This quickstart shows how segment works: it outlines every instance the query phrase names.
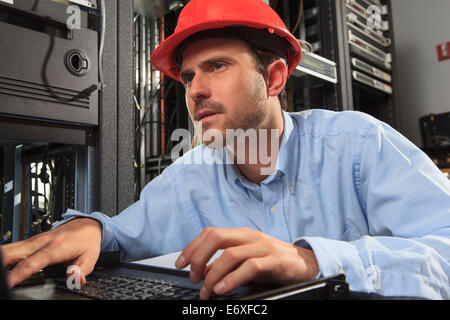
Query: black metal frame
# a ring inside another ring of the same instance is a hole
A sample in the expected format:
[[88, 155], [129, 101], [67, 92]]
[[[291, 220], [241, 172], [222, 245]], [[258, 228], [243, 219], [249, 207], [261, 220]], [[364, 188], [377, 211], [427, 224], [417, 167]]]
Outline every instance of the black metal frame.
[[134, 202], [134, 195], [133, 190], [135, 175], [133, 164], [134, 158], [134, 120], [133, 85], [134, 81], [133, 30], [134, 6], [132, 0], [105, 0], [106, 10], [106, 24], [105, 45], [103, 55], [103, 68], [104, 84], [99, 113], [99, 124], [94, 151], [90, 156], [95, 165], [92, 169], [89, 180], [91, 184], [92, 210], [101, 212], [111, 216], [116, 215]]
[[0, 243], [7, 242], [12, 239], [13, 226], [14, 198], [14, 183], [15, 167], [15, 145], [11, 144], [6, 144], [0, 149], [1, 165], [0, 172], [2, 180], [1, 186], [2, 188], [2, 199], [0, 211], [1, 215], [0, 228]]

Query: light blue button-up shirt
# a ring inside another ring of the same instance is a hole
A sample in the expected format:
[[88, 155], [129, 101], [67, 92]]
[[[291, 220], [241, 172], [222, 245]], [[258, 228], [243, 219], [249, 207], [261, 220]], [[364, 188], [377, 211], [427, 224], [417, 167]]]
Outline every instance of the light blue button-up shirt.
[[88, 216], [99, 220], [103, 225], [102, 251], [121, 249], [123, 260], [136, 260], [181, 250], [206, 227], [230, 228], [245, 227], [261, 231], [284, 241], [311, 248], [316, 256], [323, 277], [344, 271], [351, 290], [377, 293], [388, 296], [407, 296], [450, 299], [450, 182], [424, 153], [391, 127], [365, 114], [357, 112], [334, 112], [322, 110], [311, 110], [299, 113], [283, 113], [285, 127], [275, 172], [259, 185], [248, 181], [233, 164], [185, 164], [188, 157], [213, 157], [214, 151], [203, 146], [195, 148], [180, 158], [144, 188], [138, 201], [112, 219], [98, 212], [87, 215], [69, 209], [64, 216], [65, 220], [81, 216]]

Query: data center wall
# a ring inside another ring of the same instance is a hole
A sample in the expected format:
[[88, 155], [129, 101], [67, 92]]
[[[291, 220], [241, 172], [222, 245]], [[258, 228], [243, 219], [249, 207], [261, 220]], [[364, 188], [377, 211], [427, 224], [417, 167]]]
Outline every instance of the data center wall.
[[450, 40], [449, 32], [450, 28], [450, 20], [447, 15], [450, 10], [450, 1], [444, 0], [435, 0], [426, 2], [418, 0], [393, 0], [392, 6], [396, 39], [396, 49], [398, 60], [398, 74], [399, 86], [398, 90], [401, 132], [409, 139], [418, 146], [427, 146], [427, 141], [422, 139], [419, 123], [419, 118], [433, 114], [436, 115], [450, 112], [450, 90], [445, 89], [449, 87], [450, 79], [450, 60], [438, 61], [437, 46]]

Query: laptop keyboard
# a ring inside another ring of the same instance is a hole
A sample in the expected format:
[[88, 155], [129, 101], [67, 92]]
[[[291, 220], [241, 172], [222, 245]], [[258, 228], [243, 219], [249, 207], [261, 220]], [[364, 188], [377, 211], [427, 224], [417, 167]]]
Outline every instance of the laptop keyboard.
[[[94, 272], [88, 276], [85, 286], [80, 289], [68, 289], [65, 282], [58, 284], [57, 289], [64, 291], [69, 291], [74, 294], [92, 299], [109, 300], [199, 300], [199, 290], [195, 290], [178, 286], [176, 282], [147, 278], [142, 278], [136, 277], [111, 275], [106, 273]], [[211, 298], [215, 300], [229, 299], [233, 299], [236, 295], [229, 294], [222, 296], [213, 295]]]

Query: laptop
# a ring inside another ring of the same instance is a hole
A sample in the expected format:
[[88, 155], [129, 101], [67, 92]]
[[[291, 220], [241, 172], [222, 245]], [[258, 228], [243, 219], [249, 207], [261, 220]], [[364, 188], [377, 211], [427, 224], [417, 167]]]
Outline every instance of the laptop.
[[[49, 267], [33, 277], [11, 290], [8, 288], [6, 278], [7, 270], [3, 264], [0, 247], [0, 300], [13, 299], [62, 300], [160, 300], [198, 300], [203, 281], [197, 284], [190, 283], [189, 272], [185, 270], [179, 270], [133, 263], [119, 263], [119, 252], [102, 253], [93, 272], [86, 279], [86, 283], [80, 290], [69, 284], [66, 275], [66, 268], [58, 265]], [[322, 278], [314, 281], [285, 286], [264, 285], [251, 283], [246, 284], [223, 296], [213, 296], [212, 299], [221, 300], [261, 300], [302, 299], [346, 299], [349, 294], [349, 287], [345, 280], [345, 275], [339, 274], [334, 276]]]

